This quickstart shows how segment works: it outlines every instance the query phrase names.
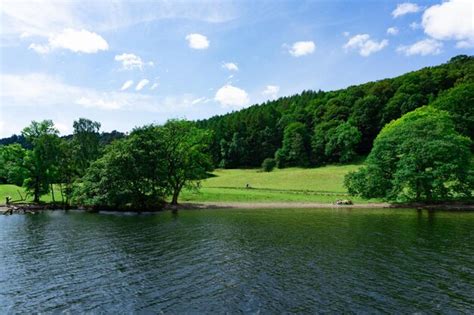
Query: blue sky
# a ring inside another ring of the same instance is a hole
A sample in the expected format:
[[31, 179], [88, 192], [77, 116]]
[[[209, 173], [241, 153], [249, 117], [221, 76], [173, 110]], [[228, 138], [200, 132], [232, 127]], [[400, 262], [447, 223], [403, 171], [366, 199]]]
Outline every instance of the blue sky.
[[459, 54], [472, 54], [474, 50], [474, 0], [424, 1], [220, 1], [40, 1], [4, 0], [0, 5], [1, 36], [0, 59], [0, 137], [17, 133], [32, 120], [53, 119], [62, 134], [71, 133], [73, 120], [84, 117], [100, 121], [104, 131], [116, 130], [129, 131], [134, 127], [150, 123], [161, 123], [170, 118], [200, 119], [242, 108], [282, 96], [298, 93], [306, 89], [333, 90], [368, 81], [392, 77], [427, 66], [440, 64]]

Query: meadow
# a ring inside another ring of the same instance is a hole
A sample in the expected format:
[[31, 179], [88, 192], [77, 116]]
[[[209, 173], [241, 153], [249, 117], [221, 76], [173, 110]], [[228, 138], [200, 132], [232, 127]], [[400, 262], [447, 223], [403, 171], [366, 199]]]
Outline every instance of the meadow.
[[[344, 175], [359, 168], [362, 164], [350, 164], [346, 165], [333, 165], [316, 168], [296, 168], [276, 169], [271, 172], [264, 172], [259, 169], [218, 169], [212, 172], [212, 176], [201, 182], [201, 188], [197, 191], [185, 190], [181, 193], [180, 202], [300, 202], [331, 203], [338, 199], [350, 199], [357, 203], [379, 202], [381, 200], [364, 200], [360, 198], [348, 196], [347, 191], [343, 185]], [[0, 186], [0, 203], [4, 204], [6, 196], [10, 196], [16, 202], [26, 195], [24, 188], [13, 185], [5, 184]], [[41, 197], [41, 201], [50, 203], [53, 197], [49, 194]], [[60, 194], [56, 188], [55, 195], [56, 201], [60, 200]], [[33, 201], [30, 196], [24, 201]]]
[[380, 200], [364, 200], [360, 198], [348, 196], [347, 191], [343, 185], [344, 175], [351, 171], [357, 170], [362, 164], [351, 164], [347, 165], [333, 165], [316, 168], [296, 168], [276, 169], [271, 172], [263, 172], [258, 169], [219, 169], [213, 172], [213, 176], [201, 182], [201, 190], [196, 192], [190, 191], [184, 191], [179, 199], [183, 202], [281, 202], [300, 202], [331, 203], [338, 199], [350, 199], [357, 203], [380, 202]]

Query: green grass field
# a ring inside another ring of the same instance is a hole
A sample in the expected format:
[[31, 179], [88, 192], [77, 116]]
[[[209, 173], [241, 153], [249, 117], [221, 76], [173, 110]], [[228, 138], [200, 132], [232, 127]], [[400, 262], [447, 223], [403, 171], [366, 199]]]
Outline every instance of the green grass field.
[[[298, 168], [276, 169], [272, 172], [268, 173], [255, 169], [246, 169], [217, 170], [213, 172], [214, 177], [208, 178], [202, 182], [202, 187], [198, 192], [184, 191], [181, 196], [181, 201], [194, 202], [218, 201], [223, 202], [275, 202], [284, 201], [317, 202], [325, 203], [332, 202], [338, 199], [345, 199], [349, 198], [359, 203], [376, 202], [381, 200], [365, 200], [348, 196], [343, 184], [344, 175], [359, 168], [360, 164], [329, 166], [308, 169]], [[251, 188], [246, 188], [247, 183]]]
[[[348, 196], [343, 184], [344, 175], [359, 168], [360, 164], [329, 166], [308, 169], [298, 168], [276, 169], [272, 172], [268, 173], [255, 169], [243, 169], [217, 170], [213, 172], [213, 176], [201, 182], [202, 187], [198, 192], [192, 191], [183, 191], [180, 197], [180, 202], [302, 202], [331, 203], [338, 199], [350, 199], [358, 203], [378, 202], [381, 200], [366, 200]], [[10, 196], [15, 200], [21, 200], [19, 190], [24, 197], [25, 195], [23, 188], [13, 185], [0, 185], [0, 204], [5, 203], [5, 197]], [[45, 202], [51, 202], [51, 194], [42, 196], [41, 200]], [[56, 192], [56, 200], [60, 200], [60, 193]], [[31, 196], [26, 200], [31, 202]], [[250, 188], [246, 188], [247, 183]]]

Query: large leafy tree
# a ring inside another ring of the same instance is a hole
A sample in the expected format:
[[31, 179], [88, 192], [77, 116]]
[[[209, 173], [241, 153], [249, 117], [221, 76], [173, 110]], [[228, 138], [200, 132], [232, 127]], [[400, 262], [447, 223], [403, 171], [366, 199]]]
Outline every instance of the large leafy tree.
[[126, 138], [115, 141], [107, 147], [103, 156], [91, 164], [82, 180], [82, 184], [77, 186], [74, 195], [75, 201], [82, 205], [118, 209], [150, 209], [159, 208], [164, 199], [167, 187], [166, 174], [162, 144], [156, 126], [146, 126], [135, 130]]
[[117, 140], [107, 147], [103, 156], [91, 164], [82, 180], [82, 184], [77, 186], [75, 198], [78, 203], [84, 205], [105, 207], [119, 209], [155, 209], [161, 207], [166, 195], [171, 195], [173, 204], [177, 203], [180, 192], [185, 187], [198, 187], [199, 180], [205, 177], [212, 164], [210, 156], [207, 151], [210, 138], [208, 132], [197, 128], [190, 122], [182, 120], [172, 120], [161, 126], [148, 126], [136, 129], [126, 138]]
[[48, 193], [57, 173], [57, 161], [60, 141], [58, 135], [59, 133], [51, 120], [46, 120], [39, 122], [33, 121], [29, 126], [23, 129], [22, 134], [33, 148], [28, 151], [23, 162], [27, 172], [27, 177], [23, 183], [28, 193], [32, 194], [34, 198], [34, 202], [39, 202], [40, 196]]
[[473, 188], [472, 166], [470, 162], [470, 139], [457, 133], [449, 113], [428, 106], [420, 108], [401, 117], [385, 126], [376, 139], [372, 150], [366, 161], [367, 166], [357, 172], [348, 174], [345, 183], [350, 193], [367, 198], [378, 197], [393, 201], [427, 201], [446, 200], [452, 198], [470, 196]]
[[191, 122], [183, 120], [170, 120], [163, 126], [158, 128], [159, 132], [159, 139], [164, 158], [163, 160], [164, 166], [167, 171], [166, 181], [168, 187], [168, 191], [172, 198], [171, 203], [177, 205], [180, 192], [184, 187], [193, 188], [199, 187], [199, 180], [205, 178], [207, 174], [212, 168], [212, 163], [210, 154], [208, 149], [211, 137], [209, 132], [198, 128]]

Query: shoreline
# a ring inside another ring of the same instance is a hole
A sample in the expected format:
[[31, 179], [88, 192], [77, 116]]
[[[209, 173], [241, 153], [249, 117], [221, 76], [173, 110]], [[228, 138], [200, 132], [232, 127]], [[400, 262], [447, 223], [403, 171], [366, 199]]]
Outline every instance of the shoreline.
[[184, 202], [177, 205], [166, 204], [164, 208], [154, 211], [149, 211], [129, 210], [125, 211], [115, 210], [89, 210], [78, 207], [73, 207], [66, 209], [54, 204], [34, 204], [30, 203], [5, 205], [0, 205], [0, 215], [23, 214], [35, 214], [43, 211], [66, 210], [77, 210], [93, 212], [122, 212], [151, 213], [165, 211], [192, 210], [229, 209], [227, 210], [238, 209], [287, 209], [291, 208], [296, 209], [388, 209], [395, 209], [408, 208], [420, 210], [474, 211], [474, 203], [462, 202], [443, 203], [437, 204], [409, 203], [404, 204], [376, 203], [357, 204], [347, 205], [338, 205], [331, 203], [297, 202]]
[[457, 203], [431, 204], [414, 203], [406, 204], [374, 203], [343, 205], [338, 205], [331, 203], [296, 202], [295, 202], [184, 202], [186, 203], [181, 203], [176, 206], [168, 204], [165, 206], [165, 210], [194, 210], [217, 209], [282, 209], [286, 208], [303, 209], [325, 209], [329, 208], [348, 209], [391, 209], [409, 208], [435, 210], [474, 211], [474, 203]]

